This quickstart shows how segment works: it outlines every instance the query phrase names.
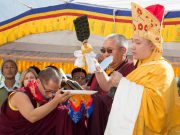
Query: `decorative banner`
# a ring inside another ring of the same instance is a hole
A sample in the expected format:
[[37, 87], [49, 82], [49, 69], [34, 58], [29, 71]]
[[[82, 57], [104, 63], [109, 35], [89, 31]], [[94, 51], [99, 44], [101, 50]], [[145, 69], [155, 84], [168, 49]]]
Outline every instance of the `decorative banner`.
[[73, 95], [68, 101], [69, 112], [68, 113], [71, 118], [72, 119], [74, 123], [78, 123], [79, 120], [84, 117], [89, 118], [92, 113], [94, 108], [93, 101], [93, 97], [90, 95], [76, 94], [78, 95]]

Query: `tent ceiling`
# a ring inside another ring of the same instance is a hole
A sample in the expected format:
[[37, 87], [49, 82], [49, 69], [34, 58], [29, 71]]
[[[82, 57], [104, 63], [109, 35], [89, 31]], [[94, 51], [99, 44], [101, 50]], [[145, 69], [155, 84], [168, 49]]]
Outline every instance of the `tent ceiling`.
[[169, 11], [179, 10], [180, 6], [180, 4], [179, 0], [98, 0], [98, 3], [97, 0], [45, 0], [47, 1], [41, 0], [1, 0], [0, 3], [1, 6], [0, 11], [0, 22], [1, 22], [14, 17], [32, 9], [57, 5], [67, 3], [65, 2], [75, 3], [79, 3], [88, 5], [92, 5], [103, 6], [118, 9], [126, 9], [130, 10], [131, 8], [131, 4], [130, 4], [132, 1], [137, 3], [145, 7], [149, 5], [157, 3], [161, 4], [165, 6], [165, 10]]
[[98, 0], [98, 3], [97, 0], [74, 0], [73, 3], [91, 4], [94, 5], [101, 6], [112, 7], [120, 9], [131, 9], [131, 2], [133, 2], [137, 3], [142, 6], [144, 7], [148, 6], [152, 4], [156, 4], [156, 3], [164, 5], [166, 10], [170, 11], [179, 10], [180, 6], [180, 1], [178, 0]]
[[21, 14], [33, 8], [33, 9], [38, 8], [51, 6], [66, 3], [62, 0], [45, 0], [47, 1], [41, 0], [1, 0], [0, 3], [1, 6], [0, 11], [0, 22], [2, 22], [3, 21], [11, 18]]

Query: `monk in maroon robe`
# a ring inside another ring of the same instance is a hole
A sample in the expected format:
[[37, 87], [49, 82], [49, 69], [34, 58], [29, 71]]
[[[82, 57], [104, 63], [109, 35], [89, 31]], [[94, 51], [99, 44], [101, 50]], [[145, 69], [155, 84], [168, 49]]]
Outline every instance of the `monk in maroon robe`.
[[[108, 119], [109, 114], [110, 112], [113, 99], [113, 96], [115, 93], [116, 88], [111, 88], [110, 85], [104, 86], [104, 89], [112, 89], [110, 93], [103, 92], [103, 88], [100, 87], [96, 78], [94, 74], [88, 84], [89, 85], [91, 90], [95, 90], [99, 92], [95, 95], [94, 96], [94, 100], [93, 102], [94, 106], [94, 110], [92, 114], [88, 120], [88, 135], [103, 135], [105, 130]], [[119, 72], [124, 76], [128, 75], [129, 73], [135, 69], [133, 62], [129, 61], [126, 56], [127, 48], [127, 41], [124, 36], [117, 34], [108, 35], [104, 42], [103, 46], [101, 50], [102, 56], [103, 57], [113, 56], [113, 61], [110, 65], [108, 69], [106, 69], [106, 72], [109, 76], [113, 71], [117, 71]]]
[[[50, 68], [44, 69], [46, 70], [41, 71], [38, 77], [37, 81], [33, 81], [29, 83], [28, 87], [19, 89], [11, 93], [8, 97], [3, 104], [1, 108], [0, 119], [0, 135], [85, 135], [87, 130], [86, 131], [85, 123], [83, 123], [83, 120], [75, 124], [73, 122], [68, 115], [68, 109], [64, 106], [58, 104], [66, 100], [70, 97], [70, 93], [61, 93], [57, 91], [60, 85], [59, 76], [57, 72]], [[53, 92], [56, 95], [49, 101], [49, 97], [53, 96]]]

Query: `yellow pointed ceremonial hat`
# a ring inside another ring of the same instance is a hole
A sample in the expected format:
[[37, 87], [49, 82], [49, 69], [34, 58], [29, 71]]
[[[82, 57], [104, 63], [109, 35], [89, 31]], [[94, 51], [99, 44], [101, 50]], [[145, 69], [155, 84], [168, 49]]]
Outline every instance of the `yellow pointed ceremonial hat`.
[[131, 3], [132, 13], [133, 32], [133, 35], [137, 35], [141, 37], [152, 41], [153, 44], [160, 50], [162, 50], [162, 38], [161, 33], [162, 21], [164, 17], [164, 6], [158, 4], [149, 6], [145, 8], [143, 8], [137, 4], [135, 3]]

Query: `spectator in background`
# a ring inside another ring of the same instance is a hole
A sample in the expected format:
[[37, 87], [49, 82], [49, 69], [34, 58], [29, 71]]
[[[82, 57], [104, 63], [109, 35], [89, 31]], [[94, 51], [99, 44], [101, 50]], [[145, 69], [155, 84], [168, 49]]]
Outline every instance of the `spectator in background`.
[[71, 73], [72, 79], [73, 80], [79, 83], [81, 86], [86, 85], [86, 81], [87, 83], [86, 78], [87, 74], [85, 70], [81, 68], [74, 68]]
[[17, 75], [18, 69], [17, 64], [12, 60], [9, 59], [9, 60], [4, 61], [1, 68], [1, 72], [5, 79], [5, 80], [1, 82], [0, 87], [0, 106], [1, 106], [3, 102], [6, 98], [8, 94], [8, 93], [17, 88], [18, 88], [18, 83], [15, 79], [16, 73]]
[[24, 71], [21, 75], [19, 85], [21, 87], [27, 87], [28, 83], [32, 80], [36, 80], [38, 75], [37, 74], [35, 70], [31, 68], [28, 68], [28, 69]]

